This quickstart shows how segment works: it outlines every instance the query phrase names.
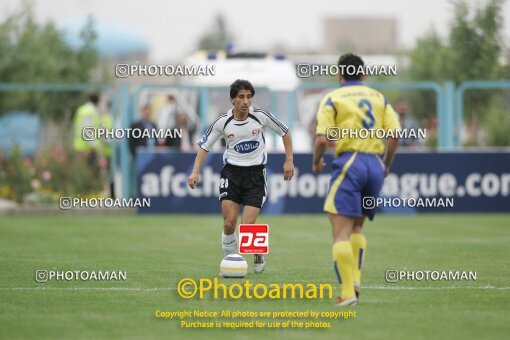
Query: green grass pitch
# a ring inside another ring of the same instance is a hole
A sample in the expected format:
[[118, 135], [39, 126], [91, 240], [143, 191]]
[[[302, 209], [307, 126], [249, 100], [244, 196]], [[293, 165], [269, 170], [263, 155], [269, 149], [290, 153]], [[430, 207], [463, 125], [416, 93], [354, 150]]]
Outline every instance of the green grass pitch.
[[[338, 311], [331, 300], [268, 300], [194, 298], [187, 300], [180, 297], [175, 289], [179, 280], [186, 277], [199, 278], [217, 278], [222, 252], [220, 248], [221, 216], [217, 215], [201, 216], [192, 215], [164, 216], [59, 214], [55, 215], [5, 216], [0, 217], [0, 337], [5, 339], [22, 338], [85, 338], [258, 339], [306, 338], [325, 339], [426, 339], [490, 339], [507, 338], [510, 331], [510, 267], [508, 258], [510, 239], [510, 215], [482, 215], [468, 214], [397, 216], [377, 216], [375, 221], [366, 225], [368, 247], [363, 275], [360, 305], [350, 309], [357, 312], [357, 318], [331, 321], [330, 329], [214, 329], [182, 329], [178, 320], [163, 320], [155, 317], [155, 311], [207, 310], [284, 311], [310, 310], [317, 311]], [[270, 253], [266, 270], [261, 276], [252, 273], [252, 258], [247, 256], [250, 272], [246, 278], [253, 283], [335, 283], [331, 259], [331, 231], [326, 215], [262, 216], [258, 222], [270, 224]], [[82, 281], [35, 283], [36, 269], [59, 270], [126, 270], [128, 279], [123, 282]], [[391, 284], [385, 282], [385, 271], [392, 268], [411, 270], [468, 270], [477, 272], [477, 281], [411, 281]], [[245, 280], [219, 279], [223, 284], [239, 283]]]

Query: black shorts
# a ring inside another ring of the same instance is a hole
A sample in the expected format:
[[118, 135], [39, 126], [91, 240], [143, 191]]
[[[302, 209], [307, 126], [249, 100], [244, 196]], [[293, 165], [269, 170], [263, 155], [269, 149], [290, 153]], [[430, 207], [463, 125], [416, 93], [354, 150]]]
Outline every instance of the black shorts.
[[225, 200], [230, 200], [240, 204], [261, 208], [267, 196], [266, 173], [264, 165], [243, 167], [226, 164], [221, 171], [220, 188], [220, 201]]

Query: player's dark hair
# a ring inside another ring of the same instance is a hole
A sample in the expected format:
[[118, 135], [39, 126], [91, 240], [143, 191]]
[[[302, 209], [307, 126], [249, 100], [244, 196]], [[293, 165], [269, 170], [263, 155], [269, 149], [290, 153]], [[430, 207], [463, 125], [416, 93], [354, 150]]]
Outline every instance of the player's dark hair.
[[238, 79], [235, 82], [230, 85], [230, 98], [232, 99], [236, 97], [240, 90], [248, 90], [251, 92], [252, 98], [255, 94], [255, 90], [253, 86], [248, 80]]
[[342, 72], [342, 69], [346, 70], [351, 64], [357, 72], [352, 73], [353, 72], [347, 72], [341, 73], [343, 78], [346, 81], [356, 81], [361, 79], [362, 74], [358, 74], [359, 66], [364, 67], [364, 63], [361, 57], [352, 53], [348, 53], [341, 56], [338, 61], [339, 71]]
[[99, 95], [97, 93], [93, 93], [89, 95], [89, 101], [93, 103], [94, 104], [98, 104], [99, 100]]

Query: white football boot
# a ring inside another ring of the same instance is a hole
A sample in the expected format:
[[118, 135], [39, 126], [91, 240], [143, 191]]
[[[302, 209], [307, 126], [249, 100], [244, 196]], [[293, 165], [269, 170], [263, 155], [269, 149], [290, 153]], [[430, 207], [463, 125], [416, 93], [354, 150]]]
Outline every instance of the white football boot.
[[264, 255], [262, 254], [255, 254], [254, 257], [254, 263], [253, 270], [254, 268], [254, 273], [262, 273], [266, 264]]

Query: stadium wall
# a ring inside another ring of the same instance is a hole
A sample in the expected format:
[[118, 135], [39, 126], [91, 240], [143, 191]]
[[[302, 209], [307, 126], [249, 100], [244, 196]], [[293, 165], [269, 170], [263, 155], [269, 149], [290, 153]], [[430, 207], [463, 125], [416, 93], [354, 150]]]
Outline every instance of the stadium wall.
[[[397, 155], [390, 174], [386, 179], [382, 191], [382, 197], [387, 198], [386, 203], [396, 203], [388, 199], [395, 198], [400, 199], [400, 205], [392, 204], [377, 208], [382, 213], [470, 212], [510, 212], [510, 152], [421, 152], [419, 153], [402, 153]], [[220, 205], [218, 200], [220, 172], [223, 165], [221, 153], [210, 153], [204, 166], [198, 187], [192, 191], [187, 184], [187, 179], [192, 170], [195, 154], [187, 153], [150, 152], [146, 150], [139, 150], [136, 159], [136, 171], [138, 198], [151, 198], [150, 207], [140, 209], [140, 213], [219, 213]], [[263, 214], [321, 213], [329, 182], [328, 165], [322, 174], [315, 175], [311, 171], [312, 154], [296, 154], [294, 158], [296, 174], [290, 183], [283, 181], [284, 154], [272, 154], [268, 156], [267, 173], [268, 197], [262, 210]], [[453, 206], [423, 206], [415, 203], [417, 199], [433, 199], [453, 202]], [[332, 156], [328, 154], [325, 160], [330, 167], [332, 160]]]

